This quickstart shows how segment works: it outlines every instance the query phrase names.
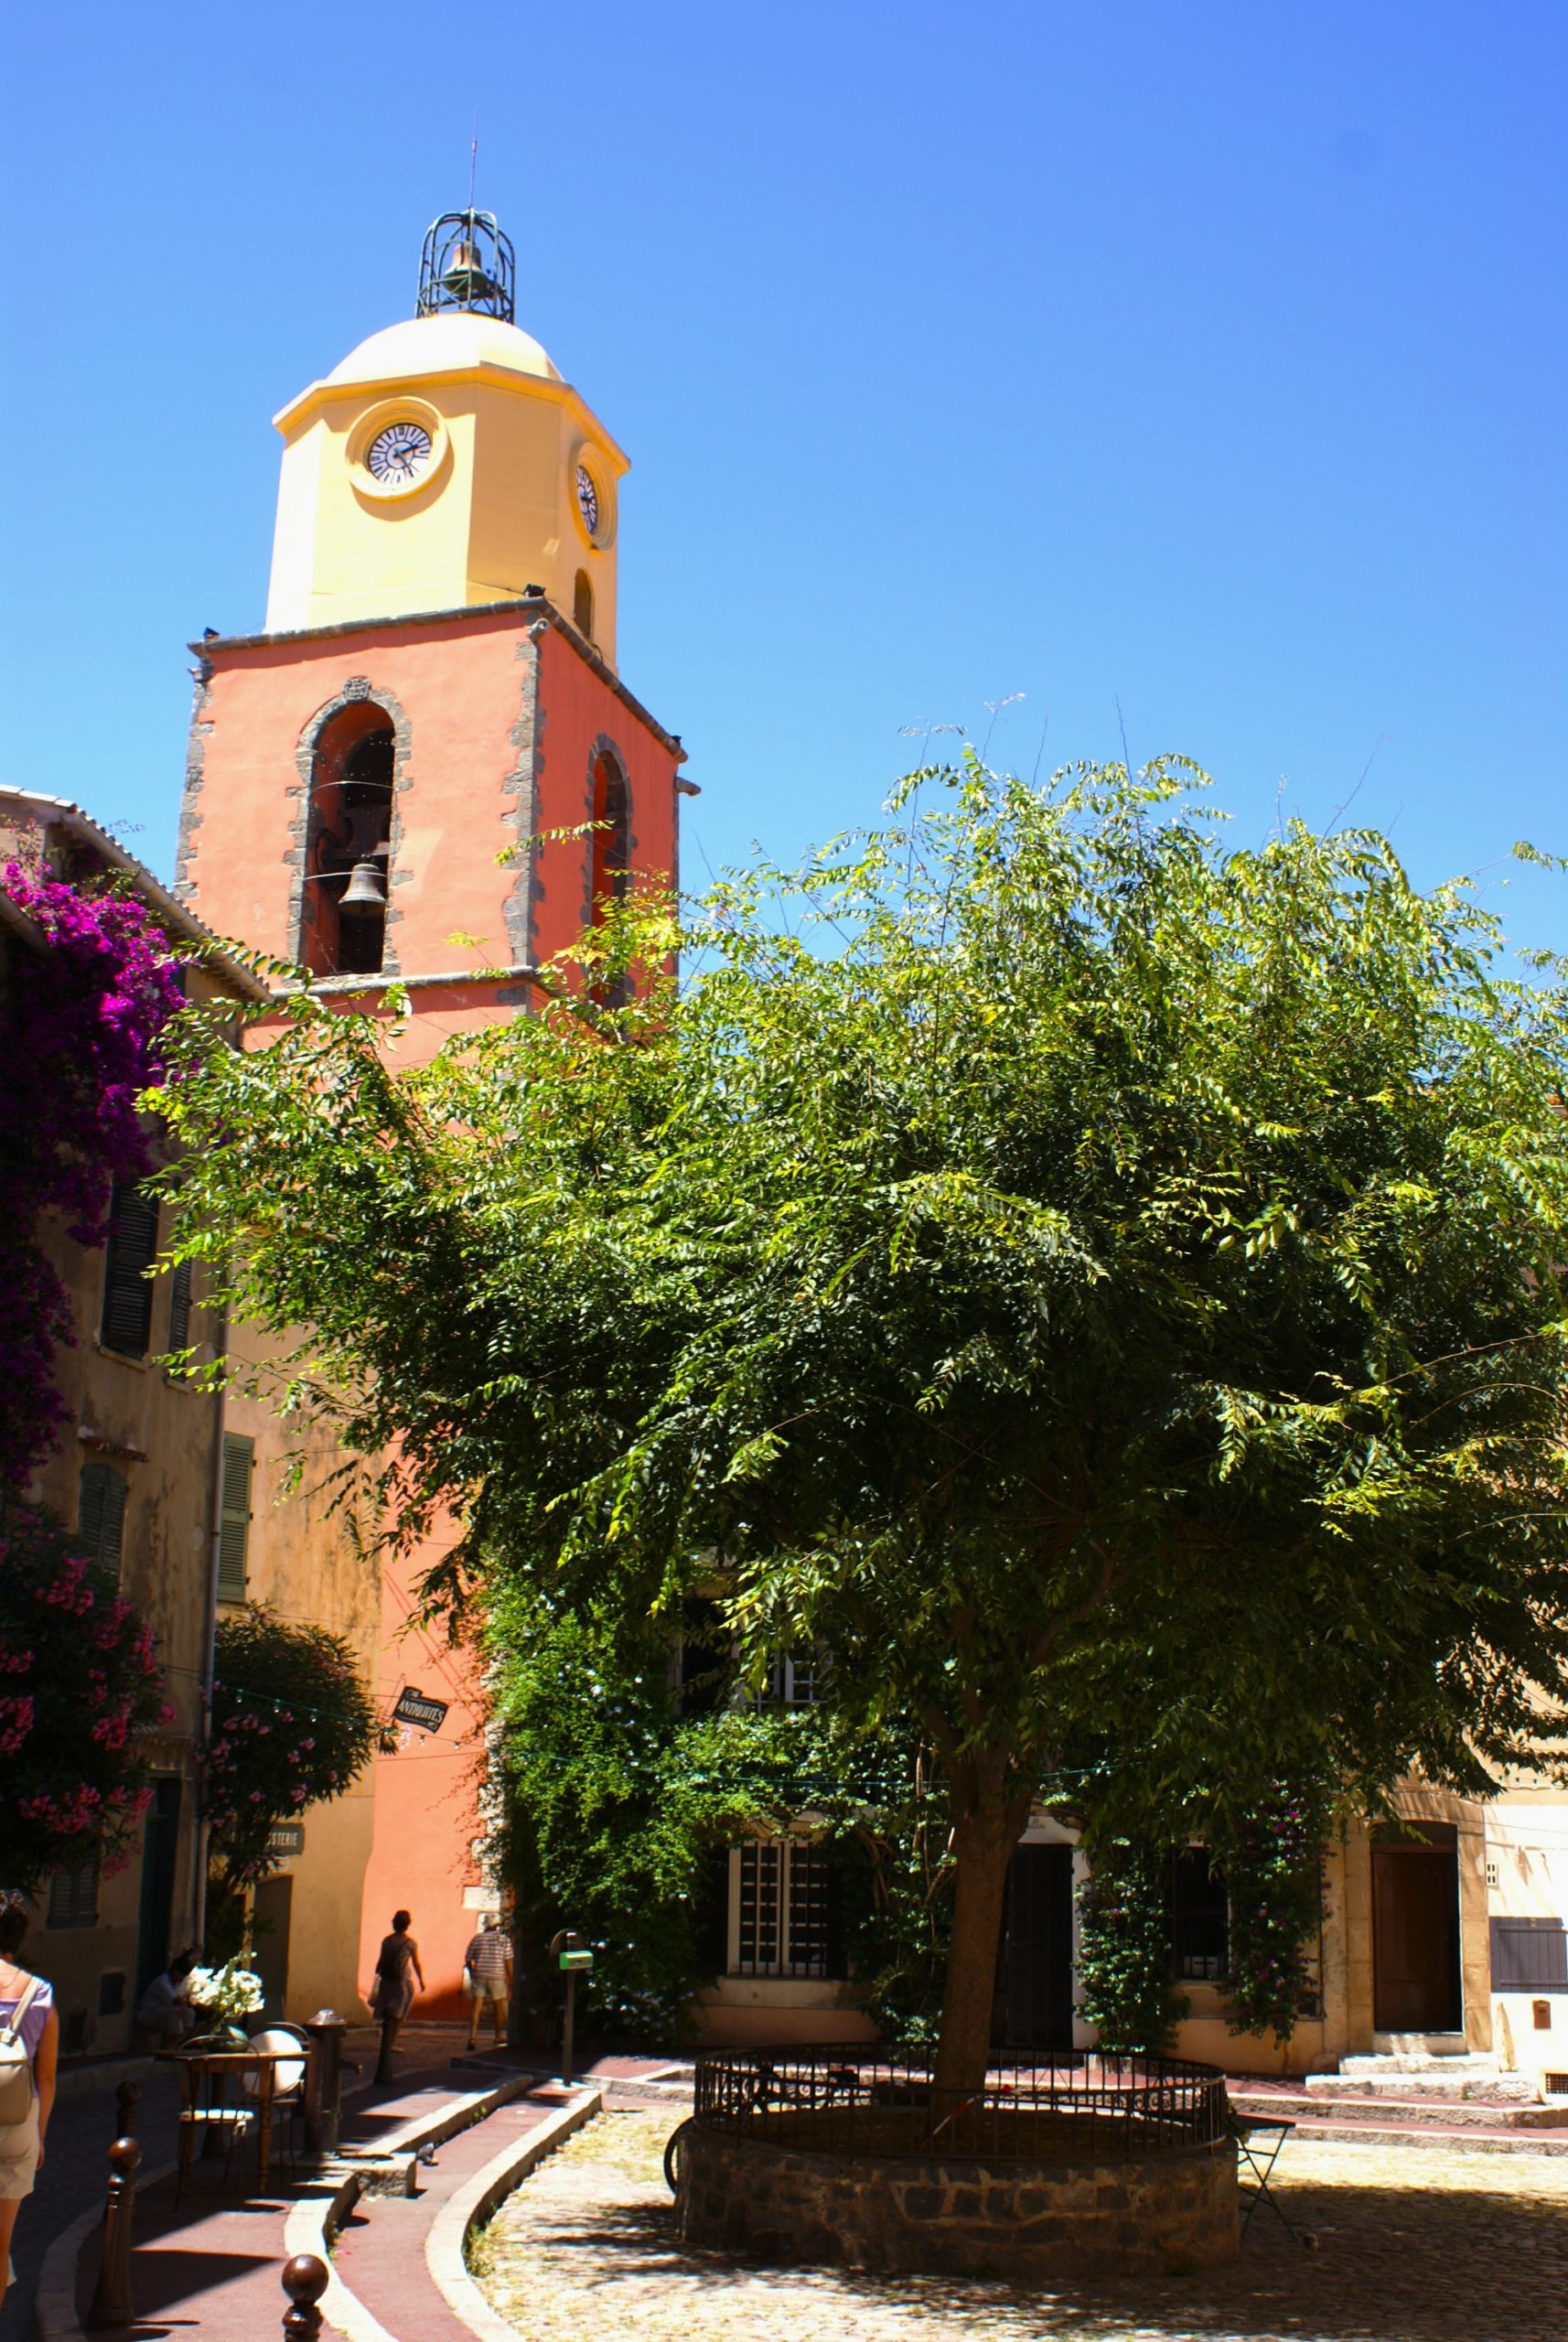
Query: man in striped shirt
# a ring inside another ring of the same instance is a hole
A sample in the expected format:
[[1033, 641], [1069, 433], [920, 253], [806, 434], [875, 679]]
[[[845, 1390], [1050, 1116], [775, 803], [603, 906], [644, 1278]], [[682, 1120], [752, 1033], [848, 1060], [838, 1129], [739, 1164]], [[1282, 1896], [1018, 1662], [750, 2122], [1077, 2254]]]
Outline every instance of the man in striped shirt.
[[464, 1954], [465, 1982], [470, 2003], [469, 2049], [477, 2047], [480, 2019], [487, 2000], [492, 2014], [496, 2046], [503, 2045], [512, 1978], [511, 1945], [489, 1914], [480, 1918], [478, 1932], [472, 1937]]

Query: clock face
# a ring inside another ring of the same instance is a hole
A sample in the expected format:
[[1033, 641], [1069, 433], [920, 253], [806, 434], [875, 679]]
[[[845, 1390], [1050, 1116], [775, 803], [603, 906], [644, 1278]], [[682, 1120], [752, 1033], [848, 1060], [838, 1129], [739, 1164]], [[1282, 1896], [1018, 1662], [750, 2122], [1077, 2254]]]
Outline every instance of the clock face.
[[405, 419], [390, 423], [373, 437], [363, 459], [372, 477], [384, 487], [392, 488], [412, 485], [424, 471], [432, 459], [433, 443], [429, 432], [418, 423]]
[[598, 491], [595, 480], [585, 467], [578, 465], [575, 476], [575, 492], [585, 526], [590, 537], [597, 537], [601, 517]]

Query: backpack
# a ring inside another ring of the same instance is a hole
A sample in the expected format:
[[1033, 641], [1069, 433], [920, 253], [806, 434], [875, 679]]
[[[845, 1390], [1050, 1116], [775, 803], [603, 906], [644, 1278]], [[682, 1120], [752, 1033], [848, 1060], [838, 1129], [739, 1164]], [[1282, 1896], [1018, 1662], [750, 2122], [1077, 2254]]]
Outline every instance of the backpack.
[[0, 2025], [0, 2128], [17, 2126], [27, 2122], [34, 2093], [31, 2058], [21, 2038], [21, 2024], [41, 1986], [41, 1980], [31, 1976], [10, 2018]]

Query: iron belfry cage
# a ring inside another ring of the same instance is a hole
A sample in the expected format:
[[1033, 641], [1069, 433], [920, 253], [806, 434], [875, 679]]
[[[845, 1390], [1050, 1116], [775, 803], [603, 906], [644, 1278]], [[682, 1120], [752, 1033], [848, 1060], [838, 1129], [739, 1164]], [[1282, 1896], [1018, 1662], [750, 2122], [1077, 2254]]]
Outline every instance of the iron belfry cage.
[[417, 313], [422, 317], [451, 309], [493, 316], [511, 324], [515, 315], [515, 258], [511, 242], [500, 229], [493, 213], [471, 209], [442, 215], [428, 229], [422, 252]]

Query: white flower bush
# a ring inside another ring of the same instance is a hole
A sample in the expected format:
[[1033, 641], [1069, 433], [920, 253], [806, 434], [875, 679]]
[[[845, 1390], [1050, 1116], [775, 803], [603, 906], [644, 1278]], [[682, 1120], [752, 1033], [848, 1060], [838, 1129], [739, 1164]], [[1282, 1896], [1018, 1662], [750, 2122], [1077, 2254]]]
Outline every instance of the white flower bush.
[[190, 2004], [229, 2022], [261, 2010], [264, 1997], [262, 1981], [257, 1973], [242, 1965], [244, 1955], [237, 1955], [218, 1969], [193, 1968], [187, 1986]]

